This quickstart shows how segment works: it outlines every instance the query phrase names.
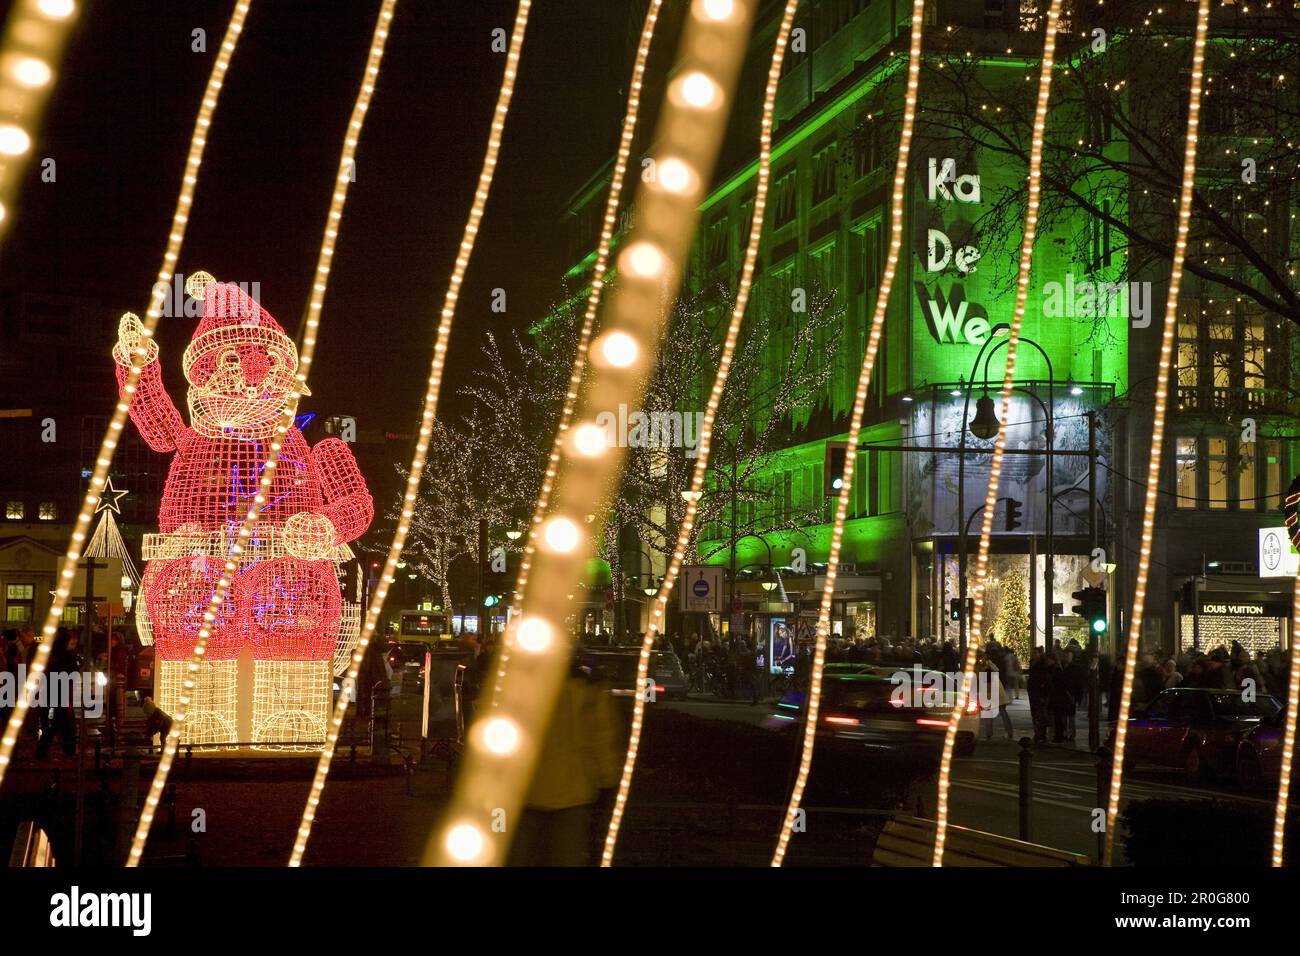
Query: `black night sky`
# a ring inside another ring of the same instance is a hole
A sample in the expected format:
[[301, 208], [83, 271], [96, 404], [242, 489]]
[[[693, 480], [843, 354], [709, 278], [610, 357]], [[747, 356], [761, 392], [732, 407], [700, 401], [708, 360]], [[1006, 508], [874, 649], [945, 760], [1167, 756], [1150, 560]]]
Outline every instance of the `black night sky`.
[[[477, 176], [505, 55], [491, 51], [491, 30], [513, 25], [514, 0], [405, 0], [399, 3], [377, 90], [367, 119], [336, 254], [307, 411], [355, 414], [364, 426], [403, 430], [418, 420], [437, 315]], [[97, 0], [82, 15], [42, 127], [0, 262], [0, 289], [93, 297], [112, 310], [143, 312], [163, 250], [195, 113], [233, 4], [228, 0]], [[305, 306], [344, 130], [368, 50], [379, 0], [256, 0], [226, 81], [209, 141], [179, 272], [206, 269], [222, 280], [260, 282], [263, 304], [292, 335]], [[446, 397], [448, 402], [488, 328], [524, 328], [551, 301], [567, 264], [556, 230], [563, 203], [616, 148], [625, 81], [629, 0], [547, 0], [534, 4], [497, 178], [459, 309]], [[180, 400], [179, 360], [193, 320], [164, 318], [160, 334], [165, 374]], [[507, 289], [507, 314], [493, 314], [488, 305], [493, 287]], [[40, 182], [40, 159], [57, 160], [57, 182]], [[191, 52], [191, 33], [199, 26], [207, 31], [207, 53]], [[102, 342], [107, 370], [111, 340]]]

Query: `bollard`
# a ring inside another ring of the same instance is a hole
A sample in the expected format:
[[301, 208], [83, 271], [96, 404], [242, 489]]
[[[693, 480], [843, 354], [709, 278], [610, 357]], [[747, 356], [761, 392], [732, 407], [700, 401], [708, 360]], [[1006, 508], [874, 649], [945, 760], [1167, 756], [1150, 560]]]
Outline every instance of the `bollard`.
[[[1104, 810], [1108, 806], [1110, 783], [1112, 772], [1112, 755], [1108, 747], [1102, 746], [1097, 751], [1097, 780], [1096, 784], [1097, 792], [1097, 807]], [[1097, 835], [1096, 865], [1100, 866], [1104, 865], [1106, 835], [1104, 827]]]
[[1032, 786], [1032, 738], [1022, 737], [1019, 741], [1020, 750], [1019, 757], [1019, 838], [1023, 841], [1032, 842], [1032, 803], [1033, 799]]
[[173, 839], [176, 833], [176, 815], [177, 793], [175, 784], [168, 784], [164, 797], [167, 809], [166, 838]]
[[119, 865], [126, 860], [131, 843], [138, 811], [138, 793], [140, 769], [140, 759], [138, 753], [131, 749], [123, 759], [122, 785], [118, 803], [115, 850], [114, 859]]

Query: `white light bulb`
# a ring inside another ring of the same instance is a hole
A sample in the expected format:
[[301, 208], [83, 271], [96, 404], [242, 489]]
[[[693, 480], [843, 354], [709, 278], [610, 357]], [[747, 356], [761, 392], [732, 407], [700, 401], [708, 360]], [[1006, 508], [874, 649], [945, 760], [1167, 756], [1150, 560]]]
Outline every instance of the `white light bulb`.
[[600, 351], [606, 362], [615, 367], [626, 368], [636, 361], [639, 351], [636, 341], [628, 334], [617, 330], [605, 336], [601, 344]]
[[734, 0], [701, 0], [700, 9], [707, 18], [716, 21], [728, 20], [735, 12], [735, 5]]
[[582, 455], [586, 457], [594, 457], [604, 452], [607, 446], [605, 430], [599, 426], [590, 422], [584, 424], [575, 430], [573, 440], [574, 447]]
[[578, 545], [579, 533], [577, 526], [567, 518], [555, 517], [546, 522], [543, 533], [544, 540], [549, 548], [556, 552], [565, 553], [571, 551]]
[[521, 622], [518, 628], [516, 637], [518, 645], [524, 650], [533, 653], [540, 653], [546, 650], [552, 642], [552, 629], [546, 621], [535, 617], [528, 617]]
[[665, 266], [665, 257], [659, 249], [649, 242], [639, 241], [628, 247], [620, 256], [620, 269], [629, 274], [642, 278], [652, 278], [660, 274]]
[[45, 86], [51, 79], [52, 71], [46, 63], [34, 57], [24, 57], [15, 61], [11, 70], [13, 76], [20, 85], [30, 88], [37, 88]]
[[462, 862], [470, 862], [478, 858], [482, 853], [484, 845], [483, 835], [477, 826], [467, 823], [463, 823], [452, 828], [447, 834], [445, 843], [448, 853], [455, 859]]
[[24, 130], [14, 125], [0, 126], [0, 154], [11, 155], [20, 155], [26, 152], [30, 146], [30, 138]]
[[40, 12], [47, 17], [54, 19], [62, 19], [72, 14], [75, 9], [75, 5], [72, 0], [39, 0], [37, 6]]
[[514, 751], [519, 743], [519, 731], [517, 725], [508, 718], [498, 717], [488, 721], [483, 730], [483, 739], [485, 747], [491, 752], [498, 755], [505, 755]]
[[674, 156], [659, 163], [658, 176], [658, 181], [663, 188], [674, 193], [684, 193], [691, 188], [695, 179], [694, 173], [686, 163]]
[[682, 77], [677, 84], [677, 89], [682, 100], [689, 106], [700, 109], [712, 108], [720, 98], [720, 91], [714, 81], [704, 73], [698, 72], [691, 72]]

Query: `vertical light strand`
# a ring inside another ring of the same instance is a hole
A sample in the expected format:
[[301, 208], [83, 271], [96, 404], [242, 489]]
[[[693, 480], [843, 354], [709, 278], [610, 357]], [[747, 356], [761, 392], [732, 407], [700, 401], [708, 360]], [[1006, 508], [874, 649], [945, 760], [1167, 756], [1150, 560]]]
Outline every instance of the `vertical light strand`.
[[222, 85], [252, 1], [240, 0], [235, 6], [211, 71], [192, 134], [181, 186], [164, 255], [141, 332], [143, 340], [132, 356], [132, 365], [101, 444], [68, 548], [60, 564], [59, 575], [30, 671], [0, 740], [0, 784], [4, 778], [33, 694], [47, 665], [53, 639], [66, 604], [94, 509], [104, 488], [108, 474], [152, 340], [182, 246], [208, 134]]
[[1198, 0], [1197, 22], [1192, 59], [1184, 158], [1175, 240], [1173, 250], [1154, 401], [1152, 441], [1145, 498], [1141, 540], [1124, 666], [1120, 705], [1118, 709], [1112, 772], [1108, 799], [1103, 863], [1108, 867], [1112, 863], [1114, 836], [1122, 784], [1124, 754], [1148, 579], [1158, 495], [1171, 364], [1177, 318], [1177, 306], [1187, 245], [1195, 180], [1205, 44], [1210, 14], [1210, 0]]
[[[701, 426], [698, 456], [692, 470], [691, 490], [673, 553], [653, 604], [648, 628], [642, 642], [635, 688], [643, 688], [647, 680], [652, 649], [689, 544], [711, 450], [712, 432], [722, 394], [725, 387], [749, 299], [759, 247], [769, 183], [772, 122], [783, 60], [799, 0], [787, 0], [775, 44], [762, 105], [758, 167], [752, 220], [735, 304], [722, 349], [721, 357]], [[634, 708], [627, 751], [602, 854], [601, 866], [611, 867], [634, 772], [644, 718], [645, 700], [638, 692], [634, 697]]]
[[[1279, 788], [1276, 802], [1271, 865], [1280, 868], [1284, 861], [1286, 827], [1297, 726], [1297, 708], [1293, 705], [1287, 708], [1281, 756]], [[1291, 618], [1291, 646], [1290, 651], [1289, 688], [1296, 688], [1300, 679], [1300, 642], [1296, 639], [1300, 631], [1300, 571], [1293, 585], [1293, 604]]]
[[74, 0], [20, 0], [12, 6], [0, 50], [0, 101], [4, 106], [0, 129], [0, 235], [6, 232], [12, 220], [9, 210], [33, 154], [32, 145], [56, 78], [56, 71], [69, 35], [80, 14], [80, 8]]
[[848, 446], [827, 559], [807, 700], [799, 766], [770, 865], [780, 868], [786, 854], [811, 769], [819, 711], [830, 615], [848, 506], [852, 491], [858, 444], [868, 392], [902, 244], [905, 185], [917, 105], [925, 0], [913, 0], [905, 100], [891, 201], [891, 232], [888, 256], [881, 278], [866, 349], [857, 384], [848, 434]]
[[269, 453], [260, 474], [259, 485], [242, 523], [232, 540], [223, 570], [205, 612], [183, 683], [170, 731], [167, 736], [141, 812], [126, 863], [129, 868], [139, 865], [179, 744], [196, 679], [217, 614], [239, 566], [239, 560], [262, 508], [266, 506], [285, 438], [293, 426], [318, 339], [319, 322], [342, 215], [354, 169], [356, 147], [373, 93], [397, 0], [384, 0], [378, 16], [367, 60], [344, 139], [316, 267], [299, 350], [299, 364], [296, 376], [297, 384], [290, 392], [271, 440]]
[[458, 297], [475, 243], [494, 176], [509, 107], [514, 90], [531, 0], [519, 0], [506, 60], [476, 190], [447, 287], [441, 312], [418, 436], [409, 471], [401, 511], [381, 576], [371, 600], [348, 671], [332, 716], [288, 863], [289, 867], [300, 867], [346, 712], [357, 683], [360, 666], [376, 628], [390, 585], [396, 581], [395, 573], [414, 513], [417, 490], [427, 459], [445, 366], [445, 360]]
[[[642, 399], [679, 286], [698, 218], [698, 205], [717, 159], [757, 0], [693, 0], [682, 33], [677, 66], [669, 83], [654, 142], [655, 181], [639, 186], [631, 234], [618, 255], [619, 281], [602, 312], [602, 330], [592, 343], [592, 368], [565, 441], [552, 504], [540, 527], [538, 551], [514, 638], [516, 653], [502, 684], [496, 705], [470, 728], [466, 753], [448, 809], [431, 835], [422, 861], [427, 865], [499, 865], [506, 860], [548, 725], [570, 667], [573, 641], [568, 622], [573, 609], [570, 593], [604, 524], [585, 520], [593, 501], [602, 501], [619, 480], [627, 451], [605, 441], [595, 422], [600, 412]], [[678, 170], [665, 183], [664, 169]], [[504, 831], [492, 823], [504, 819]]]
[[[559, 465], [563, 441], [571, 421], [586, 367], [590, 341], [602, 296], [609, 252], [617, 220], [617, 214], [638, 117], [643, 79], [656, 24], [663, 0], [651, 0], [644, 20], [630, 82], [628, 99], [593, 269], [592, 284], [579, 334], [567, 392], [532, 518], [528, 528], [514, 589], [510, 619], [519, 616], [522, 595], [527, 583], [537, 543], [537, 530], [547, 509]], [[502, 642], [496, 676], [489, 698], [493, 707], [508, 663], [513, 641], [513, 628], [509, 628]]]
[[[1041, 164], [1046, 117], [1049, 103], [1061, 0], [1052, 0], [1047, 15], [1029, 160], [1026, 216], [1020, 254], [1015, 304], [1010, 325], [1001, 401], [1002, 411], [992, 453], [977, 556], [971, 625], [965, 655], [962, 680], [946, 730], [939, 772], [935, 839], [932, 866], [941, 867], [946, 839], [952, 763], [959, 723], [966, 711], [982, 630], [983, 612], [992, 529], [1004, 456], [1006, 431], [1014, 382], [1018, 344], [1026, 303], [1037, 229], [1041, 187]], [[966, 515], [958, 515], [958, 521], [964, 523]], [[964, 429], [969, 426], [963, 420], [959, 426]]]

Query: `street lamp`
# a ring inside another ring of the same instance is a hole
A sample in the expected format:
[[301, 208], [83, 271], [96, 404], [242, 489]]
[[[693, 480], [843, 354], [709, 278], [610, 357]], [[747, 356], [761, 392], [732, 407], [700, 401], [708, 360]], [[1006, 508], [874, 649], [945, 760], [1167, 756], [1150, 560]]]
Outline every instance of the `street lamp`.
[[[1043, 359], [1048, 372], [1048, 399], [1046, 404], [1035, 392], [1013, 386], [1015, 390], [1020, 391], [1034, 399], [1043, 411], [1045, 423], [1045, 451], [1046, 473], [1045, 488], [1047, 507], [1045, 518], [1046, 546], [1044, 584], [1044, 650], [1050, 650], [1054, 631], [1054, 568], [1055, 564], [1054, 545], [1054, 390], [1055, 386], [1053, 365], [1049, 356], [1039, 343], [1030, 338], [1022, 336], [1020, 341], [1035, 348]], [[994, 345], [985, 358], [983, 379], [987, 389], [989, 364], [998, 349], [1010, 341], [1004, 341]]]
[[[959, 647], [964, 652], [966, 644], [966, 603], [967, 543], [964, 486], [967, 424], [970, 411], [970, 392], [979, 368], [979, 364], [990, 344], [1007, 333], [1010, 328], [1009, 323], [997, 323], [990, 331], [990, 335], [980, 347], [965, 387], [965, 398], [961, 420], [958, 471], [958, 508], [959, 552], [958, 556], [959, 570], [958, 588], [962, 611], [959, 621]], [[960, 391], [955, 390], [950, 394], [961, 395]]]
[[517, 541], [522, 536], [523, 532], [521, 530], [511, 529], [506, 531], [507, 538], [512, 541]]

